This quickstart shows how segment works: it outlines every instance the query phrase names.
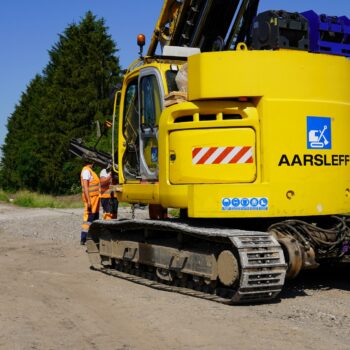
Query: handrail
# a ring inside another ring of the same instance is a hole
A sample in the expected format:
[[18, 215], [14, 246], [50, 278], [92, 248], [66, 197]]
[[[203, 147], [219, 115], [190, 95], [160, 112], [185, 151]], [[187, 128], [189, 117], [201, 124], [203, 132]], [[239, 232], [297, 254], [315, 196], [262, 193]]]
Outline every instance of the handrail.
[[119, 89], [115, 94], [113, 108], [112, 127], [112, 167], [115, 173], [118, 173], [118, 164], [116, 168], [115, 164], [115, 125], [116, 111], [118, 103], [118, 96], [122, 95], [121, 94], [121, 92]]

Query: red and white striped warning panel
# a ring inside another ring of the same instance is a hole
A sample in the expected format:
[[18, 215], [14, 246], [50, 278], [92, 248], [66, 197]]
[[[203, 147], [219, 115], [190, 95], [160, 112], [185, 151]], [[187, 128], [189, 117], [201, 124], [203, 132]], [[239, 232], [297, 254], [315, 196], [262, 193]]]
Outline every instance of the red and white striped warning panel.
[[236, 164], [253, 163], [253, 146], [231, 146], [229, 147], [198, 147], [192, 148], [192, 164], [198, 165], [201, 164]]

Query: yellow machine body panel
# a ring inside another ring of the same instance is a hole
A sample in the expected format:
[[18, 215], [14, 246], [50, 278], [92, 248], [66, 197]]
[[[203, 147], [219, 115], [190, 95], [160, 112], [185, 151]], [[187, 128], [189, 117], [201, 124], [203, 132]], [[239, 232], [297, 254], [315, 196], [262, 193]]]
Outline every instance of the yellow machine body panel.
[[190, 57], [188, 67], [188, 84], [189, 100], [216, 99], [229, 98], [243, 96], [261, 96], [267, 98], [280, 98], [310, 101], [350, 103], [350, 92], [349, 88], [350, 68], [349, 60], [345, 57], [305, 52], [296, 50], [260, 51], [244, 51], [228, 51], [217, 53], [205, 53]]
[[[344, 57], [285, 50], [275, 51], [245, 51], [206, 53], [190, 57], [188, 63], [188, 90], [189, 102], [180, 103], [164, 109], [160, 117], [158, 135], [158, 175], [155, 181], [149, 181], [148, 197], [153, 196], [147, 203], [159, 203], [164, 207], [187, 208], [190, 217], [206, 217], [210, 218], [306, 216], [349, 213], [350, 209], [350, 91], [349, 87], [350, 71], [350, 61]], [[236, 147], [246, 147], [245, 163], [228, 162], [228, 155]], [[121, 179], [123, 199], [128, 191], [127, 184]], [[119, 152], [121, 152], [123, 139], [119, 132]], [[121, 169], [123, 153], [119, 153], [119, 160]], [[140, 179], [140, 190], [145, 188]], [[133, 194], [134, 200], [142, 196]]]
[[252, 128], [246, 127], [244, 128], [213, 128], [193, 130], [181, 130], [170, 133], [169, 138], [170, 160], [169, 170], [171, 184], [214, 183], [253, 182], [256, 176], [255, 151], [255, 133]]

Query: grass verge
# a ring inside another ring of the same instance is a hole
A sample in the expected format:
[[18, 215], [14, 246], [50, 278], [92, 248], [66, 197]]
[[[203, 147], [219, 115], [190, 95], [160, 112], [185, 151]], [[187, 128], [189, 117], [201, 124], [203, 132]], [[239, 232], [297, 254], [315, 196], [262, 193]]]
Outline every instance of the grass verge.
[[9, 198], [7, 194], [2, 190], [0, 190], [0, 202], [9, 202]]
[[16, 205], [24, 207], [41, 208], [79, 208], [83, 206], [80, 196], [67, 196], [57, 197], [35, 193], [27, 191], [20, 191], [13, 195], [13, 199], [12, 203]]
[[[57, 196], [57, 197], [48, 195], [40, 194], [33, 192], [25, 191], [21, 191], [14, 193], [8, 193], [0, 189], [0, 202], [12, 203], [18, 206], [24, 207], [39, 208], [82, 208], [83, 206], [81, 194], [73, 195]], [[121, 207], [126, 207], [130, 206], [130, 203], [120, 202], [119, 205]]]
[[168, 210], [170, 217], [175, 218], [179, 218], [180, 216], [180, 209], [171, 208]]

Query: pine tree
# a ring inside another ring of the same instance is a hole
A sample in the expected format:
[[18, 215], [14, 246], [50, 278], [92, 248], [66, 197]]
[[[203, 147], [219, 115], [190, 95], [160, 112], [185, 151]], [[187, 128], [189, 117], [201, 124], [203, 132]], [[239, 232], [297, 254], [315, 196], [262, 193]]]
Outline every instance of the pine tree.
[[33, 190], [37, 190], [38, 179], [40, 176], [40, 151], [40, 136], [37, 131], [40, 129], [40, 122], [42, 107], [43, 97], [45, 93], [45, 81], [41, 76], [37, 75], [29, 84], [26, 92], [22, 94], [21, 99], [14, 112], [8, 120], [7, 127], [8, 131], [2, 149], [3, 153], [2, 168], [2, 186], [7, 189], [16, 190], [22, 188]]
[[[81, 165], [68, 154], [68, 144], [70, 139], [74, 137], [81, 137], [92, 142], [94, 141], [95, 120], [103, 121], [111, 112], [111, 103], [109, 97], [112, 86], [116, 83], [115, 77], [110, 79], [112, 73], [119, 73], [118, 61], [114, 55], [116, 51], [116, 47], [111, 37], [107, 34], [103, 19], [98, 19], [89, 11], [79, 25], [72, 24], [62, 34], [59, 41], [49, 53], [51, 59], [45, 71], [49, 86], [48, 93], [47, 114], [51, 121], [48, 125], [47, 136], [45, 144], [49, 151], [45, 155], [49, 158], [45, 161], [43, 184], [39, 189], [47, 191], [51, 189], [43, 187], [49, 184], [57, 192], [61, 192], [61, 188], [67, 191], [76, 181], [76, 174]], [[52, 157], [59, 160], [59, 162], [52, 162]]]
[[[8, 133], [3, 147], [2, 172], [2, 180], [4, 188], [25, 188], [42, 192], [55, 194], [68, 193], [73, 186], [79, 184], [80, 161], [76, 160], [68, 151], [69, 139], [78, 137], [83, 138], [92, 144], [96, 138], [95, 133], [95, 121], [103, 122], [111, 113], [112, 103], [109, 98], [111, 90], [115, 86], [120, 69], [118, 58], [114, 56], [117, 51], [116, 45], [108, 33], [103, 19], [97, 19], [91, 12], [87, 12], [79, 24], [70, 24], [59, 37], [59, 41], [55, 44], [49, 52], [50, 59], [41, 77], [36, 77], [30, 85], [8, 122]], [[39, 80], [41, 90], [39, 94]]]

